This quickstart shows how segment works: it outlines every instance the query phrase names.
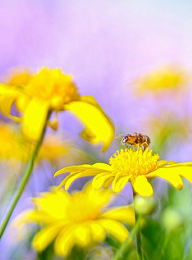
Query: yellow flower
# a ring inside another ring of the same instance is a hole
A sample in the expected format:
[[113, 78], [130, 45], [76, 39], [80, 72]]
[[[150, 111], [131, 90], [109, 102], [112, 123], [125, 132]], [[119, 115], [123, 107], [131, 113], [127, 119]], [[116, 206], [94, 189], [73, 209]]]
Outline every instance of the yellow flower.
[[0, 156], [1, 160], [8, 160], [12, 162], [15, 161], [26, 161], [27, 158], [22, 140], [17, 133], [16, 129], [14, 129], [11, 125], [3, 123], [0, 123]]
[[68, 110], [73, 114], [85, 125], [85, 129], [80, 136], [93, 144], [103, 143], [103, 151], [107, 150], [113, 139], [114, 135], [114, 128], [113, 124], [93, 97], [83, 96], [85, 97], [79, 95], [76, 85], [72, 82], [72, 77], [63, 73], [60, 69], [50, 69], [44, 68], [38, 73], [28, 78], [28, 80], [24, 80], [24, 76], [16, 80], [11, 80], [19, 85], [15, 86], [10, 85], [10, 81], [8, 85], [2, 84], [0, 86], [0, 108], [3, 113], [15, 120], [19, 119], [10, 115], [11, 107], [15, 102], [18, 109], [22, 114], [23, 131], [26, 136], [33, 140], [37, 140], [39, 137], [45, 122], [50, 113], [55, 112], [56, 114], [56, 118], [53, 122], [49, 122], [48, 125], [52, 127], [52, 129], [56, 130], [58, 126], [57, 112]]
[[38, 156], [38, 160], [45, 160], [43, 159], [49, 160], [49, 161], [54, 163], [56, 161], [66, 156], [72, 148], [72, 146], [71, 145], [64, 142], [57, 137], [49, 135], [47, 136], [46, 136], [42, 146], [41, 145], [40, 151]]
[[[14, 128], [12, 125], [4, 123], [0, 123], [0, 159], [3, 160], [8, 160], [21, 161], [25, 164], [30, 156], [29, 150], [30, 151], [31, 151], [34, 144], [32, 143], [26, 142], [26, 140], [19, 133], [18, 129]], [[58, 138], [48, 135], [45, 139], [42, 146], [41, 147], [40, 152], [38, 158], [38, 162], [43, 160], [44, 159], [48, 160], [52, 162], [59, 159], [64, 157], [68, 154], [70, 149], [72, 149], [72, 146], [71, 146], [62, 141]]]
[[32, 243], [32, 247], [39, 252], [44, 250], [48, 245], [54, 241], [54, 249], [57, 255], [62, 256], [67, 256], [74, 246], [86, 247], [101, 243], [105, 240], [107, 234], [109, 234], [116, 238], [123, 243], [128, 236], [128, 231], [123, 224], [119, 222], [123, 222], [129, 225], [134, 225], [135, 221], [135, 217], [134, 212], [131, 206], [117, 207], [103, 211], [104, 207], [110, 202], [113, 196], [112, 192], [108, 190], [99, 191], [92, 188], [90, 184], [84, 187], [82, 191], [76, 191], [70, 195], [65, 191], [56, 189], [51, 192], [42, 193], [41, 197], [33, 199], [35, 205], [35, 209], [26, 211], [16, 218], [14, 225], [21, 229], [26, 223], [33, 222], [38, 223], [43, 225], [43, 227], [35, 236]]
[[142, 94], [150, 92], [156, 94], [162, 94], [168, 91], [177, 91], [181, 88], [183, 90], [187, 83], [188, 79], [188, 78], [187, 74], [182, 71], [179, 67], [173, 66], [167, 66], [159, 68], [155, 71], [151, 72], [150, 74], [143, 77], [142, 77], [136, 81], [137, 89], [138, 94]]
[[[9, 124], [1, 122], [0, 125], [0, 160], [4, 160], [9, 161], [12, 163], [18, 163], [18, 161], [22, 161], [23, 163], [27, 162], [30, 156], [30, 151], [33, 150], [34, 143], [28, 142], [23, 137], [20, 133], [19, 129], [16, 128]], [[51, 162], [54, 162], [62, 158], [66, 157], [70, 150], [73, 151], [72, 145], [61, 140], [57, 137], [51, 135], [47, 135], [40, 149], [39, 156], [38, 154], [37, 163], [45, 159]], [[78, 148], [77, 151], [78, 153]]]
[[[89, 160], [91, 156], [79, 148], [75, 146], [75, 143], [74, 143], [69, 140], [62, 140], [61, 137], [57, 136], [53, 136], [49, 134], [47, 135], [46, 135], [43, 143], [40, 149], [39, 154], [37, 158], [37, 162], [41, 163], [43, 161], [49, 161], [54, 167], [54, 168], [61, 164], [61, 162], [70, 165], [74, 163], [78, 164], [77, 162], [81, 163], [85, 160]], [[27, 148], [32, 151], [34, 147], [34, 143], [29, 142], [30, 148]]]
[[93, 180], [93, 187], [97, 189], [101, 188], [102, 186], [107, 188], [111, 184], [114, 192], [120, 192], [129, 181], [131, 182], [133, 187], [134, 191], [142, 196], [147, 197], [153, 195], [153, 189], [151, 185], [147, 179], [150, 178], [159, 177], [169, 182], [176, 188], [180, 190], [184, 186], [181, 177], [185, 177], [188, 181], [192, 182], [192, 163], [183, 163], [179, 164], [170, 162], [163, 160], [159, 160], [159, 155], [153, 155], [151, 150], [147, 148], [144, 153], [140, 147], [138, 150], [130, 149], [121, 150], [116, 152], [113, 157], [111, 157], [109, 161], [109, 165], [104, 163], [98, 163], [91, 165], [70, 166], [62, 169], [60, 171], [56, 172], [55, 176], [69, 172], [71, 173], [61, 182], [60, 187], [64, 186], [67, 190], [72, 182], [78, 178], [90, 176], [95, 176]]

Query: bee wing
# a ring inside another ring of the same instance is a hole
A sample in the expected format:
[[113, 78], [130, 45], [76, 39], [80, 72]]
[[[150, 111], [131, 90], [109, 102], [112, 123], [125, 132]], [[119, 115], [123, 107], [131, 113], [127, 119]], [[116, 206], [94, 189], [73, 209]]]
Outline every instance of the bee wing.
[[117, 137], [116, 135], [114, 139], [117, 140], [121, 140], [124, 136], [125, 138], [126, 134], [119, 134]]

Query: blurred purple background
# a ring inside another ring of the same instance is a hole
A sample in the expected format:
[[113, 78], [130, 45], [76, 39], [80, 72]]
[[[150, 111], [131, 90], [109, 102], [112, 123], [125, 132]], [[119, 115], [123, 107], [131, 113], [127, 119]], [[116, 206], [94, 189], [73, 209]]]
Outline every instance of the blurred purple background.
[[127, 1], [123, 0], [115, 1], [106, 0], [90, 1], [83, 0], [79, 1], [49, 0], [34, 1], [28, 0], [14, 0], [2, 1], [0, 5], [0, 33], [1, 37], [0, 48], [0, 68], [1, 78], [6, 75], [8, 70], [15, 67], [28, 68], [34, 71], [44, 66], [61, 68], [64, 72], [72, 74], [80, 90], [83, 95], [93, 95], [100, 103], [114, 121], [116, 126], [124, 126], [132, 131], [139, 121], [140, 117], [150, 106], [145, 102], [139, 106], [130, 95], [131, 82], [138, 76], [164, 64], [175, 63], [190, 69], [192, 61], [192, 37], [191, 33], [192, 25], [191, 9], [192, 5], [191, 1], [152, 1], [148, 0]]

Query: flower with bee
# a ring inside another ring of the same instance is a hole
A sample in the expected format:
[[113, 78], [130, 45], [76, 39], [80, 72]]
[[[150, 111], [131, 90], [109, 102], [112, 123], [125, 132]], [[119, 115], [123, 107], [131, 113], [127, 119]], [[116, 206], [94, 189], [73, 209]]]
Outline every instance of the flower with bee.
[[66, 167], [55, 173], [55, 176], [62, 174], [70, 173], [61, 183], [59, 187], [65, 186], [66, 191], [74, 181], [79, 178], [90, 176], [94, 176], [92, 184], [94, 188], [98, 189], [102, 187], [108, 188], [111, 184], [113, 192], [118, 192], [122, 191], [125, 186], [128, 182], [131, 182], [134, 192], [139, 194], [144, 197], [152, 196], [154, 192], [152, 186], [148, 180], [148, 179], [153, 178], [159, 178], [163, 179], [167, 181], [180, 191], [183, 187], [183, 183], [181, 177], [185, 178], [192, 183], [192, 163], [175, 163], [164, 160], [160, 160], [159, 154], [153, 154], [153, 151], [148, 146], [144, 151], [141, 146], [137, 149], [132, 148], [128, 149], [129, 148], [118, 150], [109, 160], [109, 164], [103, 163], [96, 163], [92, 165], [87, 164], [78, 166], [72, 166]]

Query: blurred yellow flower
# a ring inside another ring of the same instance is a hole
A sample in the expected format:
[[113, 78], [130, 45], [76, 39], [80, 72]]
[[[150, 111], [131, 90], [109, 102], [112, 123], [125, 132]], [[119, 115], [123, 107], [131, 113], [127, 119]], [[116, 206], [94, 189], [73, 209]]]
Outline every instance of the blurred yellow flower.
[[[57, 168], [58, 170], [59, 165], [63, 164], [70, 165], [74, 163], [78, 164], [78, 162], [81, 163], [85, 160], [89, 160], [93, 158], [79, 147], [76, 147], [75, 143], [69, 140], [63, 140], [62, 141], [61, 136], [57, 136], [49, 134], [47, 135], [46, 135], [42, 145], [39, 152], [37, 159], [37, 163], [41, 163], [43, 161], [49, 161], [55, 169]], [[30, 143], [29, 145], [34, 146], [34, 143]], [[32, 152], [32, 147], [30, 149]]]
[[[34, 144], [28, 143], [24, 140], [23, 136], [19, 135], [19, 133], [18, 129], [14, 128], [12, 125], [4, 123], [0, 123], [0, 144], [1, 142], [0, 151], [0, 158], [6, 160], [14, 159], [19, 160], [21, 160], [26, 163], [29, 156], [29, 151], [32, 150], [31, 147]], [[41, 160], [46, 159], [50, 161], [51, 162], [66, 155], [71, 147], [70, 145], [63, 142], [57, 137], [57, 138], [50, 135], [48, 135], [45, 139], [42, 146], [38, 157], [38, 161]]]
[[159, 177], [169, 182], [176, 188], [180, 190], [184, 186], [181, 177], [185, 177], [188, 181], [192, 182], [192, 163], [185, 163], [179, 164], [170, 162], [163, 160], [159, 160], [159, 155], [153, 155], [151, 150], [148, 148], [144, 151], [140, 148], [137, 150], [132, 149], [128, 149], [117, 151], [114, 155], [114, 157], [111, 157], [109, 161], [109, 165], [104, 163], [98, 163], [91, 165], [70, 166], [62, 169], [60, 171], [56, 172], [55, 176], [69, 172], [71, 173], [61, 182], [60, 187], [64, 186], [67, 190], [73, 181], [79, 178], [90, 176], [95, 176], [93, 180], [93, 187], [97, 189], [101, 188], [102, 186], [107, 188], [111, 184], [114, 192], [120, 192], [129, 181], [131, 182], [133, 187], [134, 191], [144, 197], [153, 196], [153, 189], [151, 185], [147, 179], [150, 178]]
[[136, 81], [137, 91], [138, 94], [143, 94], [151, 92], [151, 93], [158, 94], [163, 94], [168, 91], [176, 91], [180, 89], [182, 89], [183, 90], [186, 85], [188, 81], [188, 75], [182, 71], [179, 67], [175, 66], [164, 66], [154, 71], [147, 75], [142, 77]]
[[9, 124], [4, 123], [0, 123], [0, 159], [3, 160], [9, 160], [12, 162], [16, 160], [17, 161], [26, 161], [26, 155], [24, 147], [21, 139], [14, 128]]
[[[17, 75], [6, 84], [0, 84], [0, 108], [3, 114], [15, 120], [23, 120], [23, 131], [26, 136], [33, 140], [37, 140], [39, 137], [48, 115], [52, 112], [56, 112], [56, 117], [58, 112], [68, 110], [73, 114], [85, 125], [85, 129], [81, 135], [84, 139], [94, 144], [103, 143], [103, 151], [107, 150], [113, 139], [114, 135], [114, 128], [113, 124], [93, 97], [83, 96], [81, 97], [78, 92], [76, 85], [72, 82], [72, 77], [63, 73], [60, 69], [50, 69], [44, 68], [36, 74], [28, 77], [25, 73]], [[22, 119], [10, 115], [11, 108], [14, 103], [20, 112], [23, 114]], [[49, 122], [48, 125], [52, 127], [52, 129], [56, 130], [58, 126], [58, 120], [57, 117], [53, 122]], [[13, 86], [14, 83], [19, 85]]]
[[35, 236], [32, 243], [32, 247], [38, 252], [42, 251], [50, 244], [54, 241], [54, 249], [56, 254], [60, 256], [67, 256], [75, 245], [82, 247], [88, 247], [103, 242], [105, 239], [107, 234], [109, 234], [116, 238], [123, 243], [128, 236], [128, 231], [123, 224], [119, 222], [123, 222], [129, 225], [134, 225], [135, 221], [135, 217], [134, 212], [131, 206], [117, 207], [103, 211], [104, 207], [108, 205], [113, 196], [112, 192], [108, 190], [99, 191], [92, 188], [90, 184], [84, 187], [82, 191], [74, 191], [71, 195], [64, 191], [55, 189], [50, 192], [42, 193], [41, 197], [32, 199], [35, 205], [35, 209], [24, 212], [15, 219], [14, 224], [17, 228], [22, 228], [26, 223], [33, 222], [38, 223], [43, 225], [43, 227]]
[[40, 151], [38, 156], [38, 160], [40, 161], [44, 159], [45, 159], [51, 162], [54, 162], [66, 156], [72, 148], [72, 146], [71, 145], [64, 142], [57, 137], [51, 135], [47, 135], [45, 139], [42, 146], [41, 145]]
[[[1, 122], [3, 123], [0, 123], [0, 160], [4, 160], [9, 161], [13, 163], [20, 161], [24, 163], [28, 162], [27, 161], [30, 156], [30, 152], [34, 149], [31, 148], [35, 145], [34, 144], [30, 142], [26, 142], [26, 141], [21, 134], [20, 136], [18, 129], [9, 124], [5, 123]], [[40, 152], [37, 159], [37, 163], [45, 159], [51, 162], [55, 162], [55, 161], [65, 157], [73, 148], [71, 144], [64, 142], [57, 137], [51, 135], [47, 135], [41, 147]]]

